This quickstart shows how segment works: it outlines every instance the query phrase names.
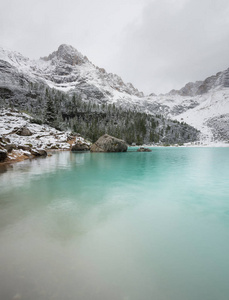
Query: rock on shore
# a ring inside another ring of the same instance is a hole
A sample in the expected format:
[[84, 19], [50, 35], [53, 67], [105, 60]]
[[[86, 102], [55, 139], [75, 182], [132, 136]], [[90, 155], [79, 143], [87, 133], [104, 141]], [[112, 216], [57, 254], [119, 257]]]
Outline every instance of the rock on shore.
[[3, 162], [7, 157], [7, 151], [2, 149], [0, 149], [0, 162]]
[[125, 141], [116, 138], [107, 134], [101, 136], [91, 147], [90, 151], [93, 152], [126, 152], [128, 147]]
[[81, 152], [90, 151], [90, 145], [84, 141], [83, 141], [80, 139], [78, 139], [75, 144], [72, 145], [71, 151], [76, 152]]

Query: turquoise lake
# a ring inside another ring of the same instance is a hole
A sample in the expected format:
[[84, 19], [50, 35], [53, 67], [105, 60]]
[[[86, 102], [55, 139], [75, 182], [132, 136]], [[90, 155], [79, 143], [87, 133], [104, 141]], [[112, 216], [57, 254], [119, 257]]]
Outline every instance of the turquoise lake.
[[76, 153], [62, 152], [56, 153], [51, 157], [18, 163], [0, 170], [0, 299], [45, 300], [222, 300], [229, 300], [229, 148], [168, 148], [152, 148], [152, 153], [138, 153], [132, 149], [126, 153]]

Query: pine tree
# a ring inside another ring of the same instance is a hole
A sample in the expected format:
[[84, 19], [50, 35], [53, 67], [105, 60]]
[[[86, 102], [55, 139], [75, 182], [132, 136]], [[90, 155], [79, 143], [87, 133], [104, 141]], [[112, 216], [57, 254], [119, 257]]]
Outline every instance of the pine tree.
[[53, 101], [50, 95], [49, 94], [48, 90], [46, 88], [46, 106], [45, 119], [45, 123], [46, 123], [51, 126], [55, 126], [56, 125], [55, 123], [56, 117], [54, 105]]

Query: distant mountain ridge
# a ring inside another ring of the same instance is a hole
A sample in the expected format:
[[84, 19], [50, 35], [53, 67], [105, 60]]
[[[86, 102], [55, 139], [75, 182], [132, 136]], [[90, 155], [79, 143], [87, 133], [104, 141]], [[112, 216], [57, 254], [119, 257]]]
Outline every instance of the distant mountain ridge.
[[229, 68], [224, 71], [220, 72], [219, 72], [215, 75], [211, 76], [207, 78], [203, 81], [190, 82], [185, 85], [184, 87], [179, 90], [172, 90], [166, 95], [173, 95], [190, 96], [194, 96], [201, 95], [208, 92], [212, 89], [219, 87], [229, 87]]

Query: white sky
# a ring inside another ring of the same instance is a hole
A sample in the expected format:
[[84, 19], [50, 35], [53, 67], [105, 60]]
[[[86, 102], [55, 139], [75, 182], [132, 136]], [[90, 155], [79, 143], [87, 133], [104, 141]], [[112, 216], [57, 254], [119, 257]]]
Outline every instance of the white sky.
[[49, 54], [57, 49], [59, 45], [64, 43], [69, 44], [88, 57], [94, 64], [104, 68], [109, 72], [115, 73], [122, 77], [125, 82], [131, 82], [140, 90], [147, 94], [153, 92], [157, 93], [167, 92], [173, 88], [180, 88], [189, 81], [194, 81], [203, 79], [229, 67], [229, 0], [223, 0], [38, 0], [0, 0], [0, 40], [1, 46], [15, 50], [30, 58], [38, 58]]

